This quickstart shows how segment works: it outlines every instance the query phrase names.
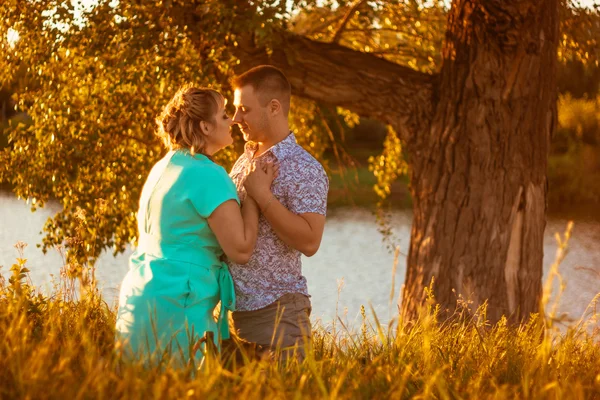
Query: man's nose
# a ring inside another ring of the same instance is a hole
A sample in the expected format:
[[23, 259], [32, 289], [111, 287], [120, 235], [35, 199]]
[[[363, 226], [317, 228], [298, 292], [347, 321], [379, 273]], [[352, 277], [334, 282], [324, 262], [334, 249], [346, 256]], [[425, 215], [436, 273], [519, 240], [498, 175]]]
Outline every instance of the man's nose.
[[239, 111], [236, 111], [234, 114], [232, 121], [235, 124], [241, 124], [242, 120], [242, 118]]

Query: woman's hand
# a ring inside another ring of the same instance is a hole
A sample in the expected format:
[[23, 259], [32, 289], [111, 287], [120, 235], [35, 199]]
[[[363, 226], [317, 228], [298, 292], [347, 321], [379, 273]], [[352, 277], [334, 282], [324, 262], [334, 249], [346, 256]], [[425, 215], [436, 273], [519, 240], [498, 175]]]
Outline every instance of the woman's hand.
[[279, 171], [279, 166], [271, 162], [268, 162], [261, 165], [253, 164], [253, 170], [247, 176], [244, 183], [248, 195], [255, 199], [259, 205], [264, 205], [264, 203], [271, 195], [271, 187], [272, 183], [277, 176]]

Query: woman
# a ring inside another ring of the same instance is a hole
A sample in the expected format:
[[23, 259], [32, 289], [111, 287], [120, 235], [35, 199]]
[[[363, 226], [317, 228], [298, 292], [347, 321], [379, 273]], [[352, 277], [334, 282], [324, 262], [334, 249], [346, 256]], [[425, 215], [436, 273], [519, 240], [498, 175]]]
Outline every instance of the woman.
[[[122, 282], [116, 328], [118, 338], [124, 345], [127, 353], [155, 364], [168, 351], [181, 363], [187, 363], [190, 358], [201, 359], [201, 352], [192, 350], [205, 331], [213, 331], [215, 339], [229, 337], [226, 311], [234, 309], [234, 292], [232, 280], [226, 265], [220, 260], [223, 253], [233, 262], [246, 264], [256, 244], [259, 211], [255, 201], [249, 197], [240, 208], [236, 188], [224, 169], [212, 162], [211, 156], [233, 142], [230, 130], [232, 121], [225, 111], [225, 101], [221, 94], [211, 89], [186, 87], [179, 90], [157, 119], [159, 135], [170, 152], [152, 168], [142, 191], [138, 213], [138, 247], [131, 257], [129, 271]], [[271, 164], [256, 170], [259, 184], [270, 187], [276, 172]], [[220, 300], [222, 312], [217, 325], [213, 317], [213, 311]]]

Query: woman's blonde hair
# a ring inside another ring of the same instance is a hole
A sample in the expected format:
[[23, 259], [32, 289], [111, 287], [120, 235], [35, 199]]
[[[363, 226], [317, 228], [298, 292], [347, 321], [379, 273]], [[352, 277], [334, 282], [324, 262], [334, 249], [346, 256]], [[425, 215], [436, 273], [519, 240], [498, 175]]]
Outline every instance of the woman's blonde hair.
[[216, 123], [215, 116], [219, 108], [224, 106], [224, 97], [214, 89], [185, 86], [180, 88], [156, 119], [158, 127], [157, 135], [169, 150], [185, 148], [190, 150], [191, 154], [204, 153], [206, 144], [204, 135], [201, 131], [201, 121], [212, 124]]

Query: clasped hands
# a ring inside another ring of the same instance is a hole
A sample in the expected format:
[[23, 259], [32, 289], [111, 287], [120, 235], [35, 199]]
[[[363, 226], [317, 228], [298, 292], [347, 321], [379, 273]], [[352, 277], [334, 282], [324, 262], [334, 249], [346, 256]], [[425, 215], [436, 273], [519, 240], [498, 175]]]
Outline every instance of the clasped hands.
[[279, 173], [279, 165], [273, 162], [269, 162], [259, 159], [260, 160], [253, 161], [250, 167], [250, 172], [246, 177], [243, 184], [248, 195], [256, 201], [263, 212], [265, 211], [272, 197], [271, 188], [272, 183]]

